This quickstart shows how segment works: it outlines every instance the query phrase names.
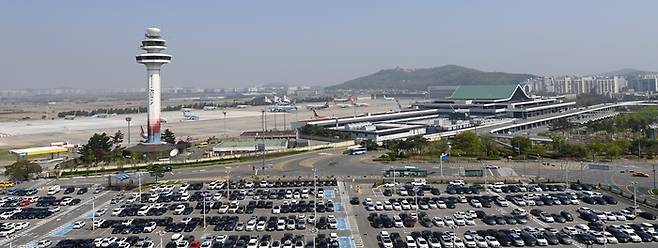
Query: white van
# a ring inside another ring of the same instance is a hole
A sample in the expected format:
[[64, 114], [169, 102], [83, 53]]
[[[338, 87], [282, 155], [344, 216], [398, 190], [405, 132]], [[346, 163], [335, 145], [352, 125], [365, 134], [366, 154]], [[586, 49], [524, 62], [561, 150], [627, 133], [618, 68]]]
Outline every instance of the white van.
[[49, 187], [47, 194], [50, 195], [54, 195], [58, 193], [61, 189], [62, 188], [58, 185], [54, 185], [54, 186]]

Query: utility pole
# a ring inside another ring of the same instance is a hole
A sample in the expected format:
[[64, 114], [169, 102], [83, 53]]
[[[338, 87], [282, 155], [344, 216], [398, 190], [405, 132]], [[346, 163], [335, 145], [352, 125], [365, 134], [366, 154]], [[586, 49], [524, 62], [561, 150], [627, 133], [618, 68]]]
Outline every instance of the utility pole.
[[127, 121], [128, 127], [127, 133], [128, 141], [128, 145], [130, 145], [131, 141], [131, 122], [132, 118], [130, 117], [126, 117], [125, 120]]
[[231, 171], [227, 170], [225, 171], [227, 176], [226, 183], [226, 193], [225, 197], [227, 200], [228, 202], [229, 197], [229, 193], [230, 177], [230, 172]]
[[286, 117], [287, 113], [285, 110], [283, 113], [283, 130], [287, 130], [287, 126]]
[[274, 120], [274, 130], [277, 130], [277, 122], [276, 118], [277, 116], [277, 112], [273, 112]]

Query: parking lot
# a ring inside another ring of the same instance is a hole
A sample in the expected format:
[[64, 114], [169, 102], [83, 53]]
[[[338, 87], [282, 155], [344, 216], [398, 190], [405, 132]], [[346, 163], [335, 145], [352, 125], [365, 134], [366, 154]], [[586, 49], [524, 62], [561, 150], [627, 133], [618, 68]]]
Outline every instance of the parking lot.
[[593, 191], [588, 184], [583, 191], [581, 185], [573, 185], [572, 189], [560, 184], [550, 185], [506, 185], [502, 184], [485, 186], [462, 185], [461, 181], [452, 185], [396, 185], [392, 187], [381, 186], [374, 188], [366, 184], [353, 185], [354, 195], [358, 195], [359, 199], [353, 199], [354, 213], [357, 217], [362, 238], [367, 247], [473, 247], [528, 246], [585, 247], [589, 244], [594, 245], [610, 245], [628, 247], [653, 247], [658, 239], [658, 233], [654, 230], [655, 216], [643, 208], [639, 208], [645, 212], [638, 216], [634, 215], [631, 208], [633, 202], [621, 201], [615, 197]]
[[528, 246], [585, 247], [589, 244], [631, 247], [651, 247], [658, 239], [653, 212], [640, 207], [639, 212], [634, 214], [633, 203], [598, 191], [589, 185], [540, 184], [531, 185], [494, 183], [485, 185], [470, 185], [458, 180], [447, 184], [429, 184], [421, 180], [381, 184], [323, 179], [275, 180], [244, 180], [164, 183], [139, 190], [120, 192], [103, 189], [100, 185], [50, 186], [37, 190], [19, 190], [2, 197], [0, 236], [5, 237], [0, 245], [7, 246], [10, 239], [16, 245], [28, 247], [217, 247], [471, 247]]

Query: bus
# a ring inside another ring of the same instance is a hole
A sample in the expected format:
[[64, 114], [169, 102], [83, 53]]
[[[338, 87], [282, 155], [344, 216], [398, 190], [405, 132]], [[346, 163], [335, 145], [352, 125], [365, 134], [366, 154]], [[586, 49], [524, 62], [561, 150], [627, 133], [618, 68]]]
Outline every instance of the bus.
[[416, 166], [396, 166], [398, 167], [393, 167], [385, 171], [384, 176], [387, 177], [426, 177], [428, 173], [426, 169], [420, 168]]
[[367, 153], [367, 149], [364, 147], [353, 147], [355, 148], [350, 148], [351, 155], [360, 155], [365, 154]]

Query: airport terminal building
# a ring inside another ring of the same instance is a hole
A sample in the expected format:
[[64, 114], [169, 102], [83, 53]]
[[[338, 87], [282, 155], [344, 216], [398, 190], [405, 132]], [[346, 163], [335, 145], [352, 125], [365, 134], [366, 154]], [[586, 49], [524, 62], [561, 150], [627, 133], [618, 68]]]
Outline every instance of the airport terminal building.
[[411, 109], [402, 109], [396, 112], [378, 113], [373, 113], [361, 116], [301, 121], [292, 125], [297, 128], [306, 125], [316, 125], [339, 131], [349, 132], [354, 140], [370, 140], [380, 143], [387, 140], [405, 138], [414, 136], [445, 132], [458, 132], [462, 130], [468, 130], [483, 125], [493, 125], [512, 119], [526, 119], [556, 113], [560, 113], [575, 107], [575, 102], [566, 102], [562, 97], [534, 97], [527, 94], [520, 85], [468, 85], [456, 87], [449, 96], [443, 99], [413, 104]]
[[445, 115], [456, 114], [460, 114], [468, 116], [489, 118], [496, 117], [503, 118], [505, 117], [526, 119], [526, 118], [562, 112], [575, 106], [575, 102], [564, 102], [562, 98], [558, 97], [544, 98], [533, 97], [528, 95], [519, 84], [515, 85], [469, 85], [459, 86], [448, 98], [441, 100], [434, 100], [428, 103], [420, 103], [413, 105], [420, 109], [434, 109]]

